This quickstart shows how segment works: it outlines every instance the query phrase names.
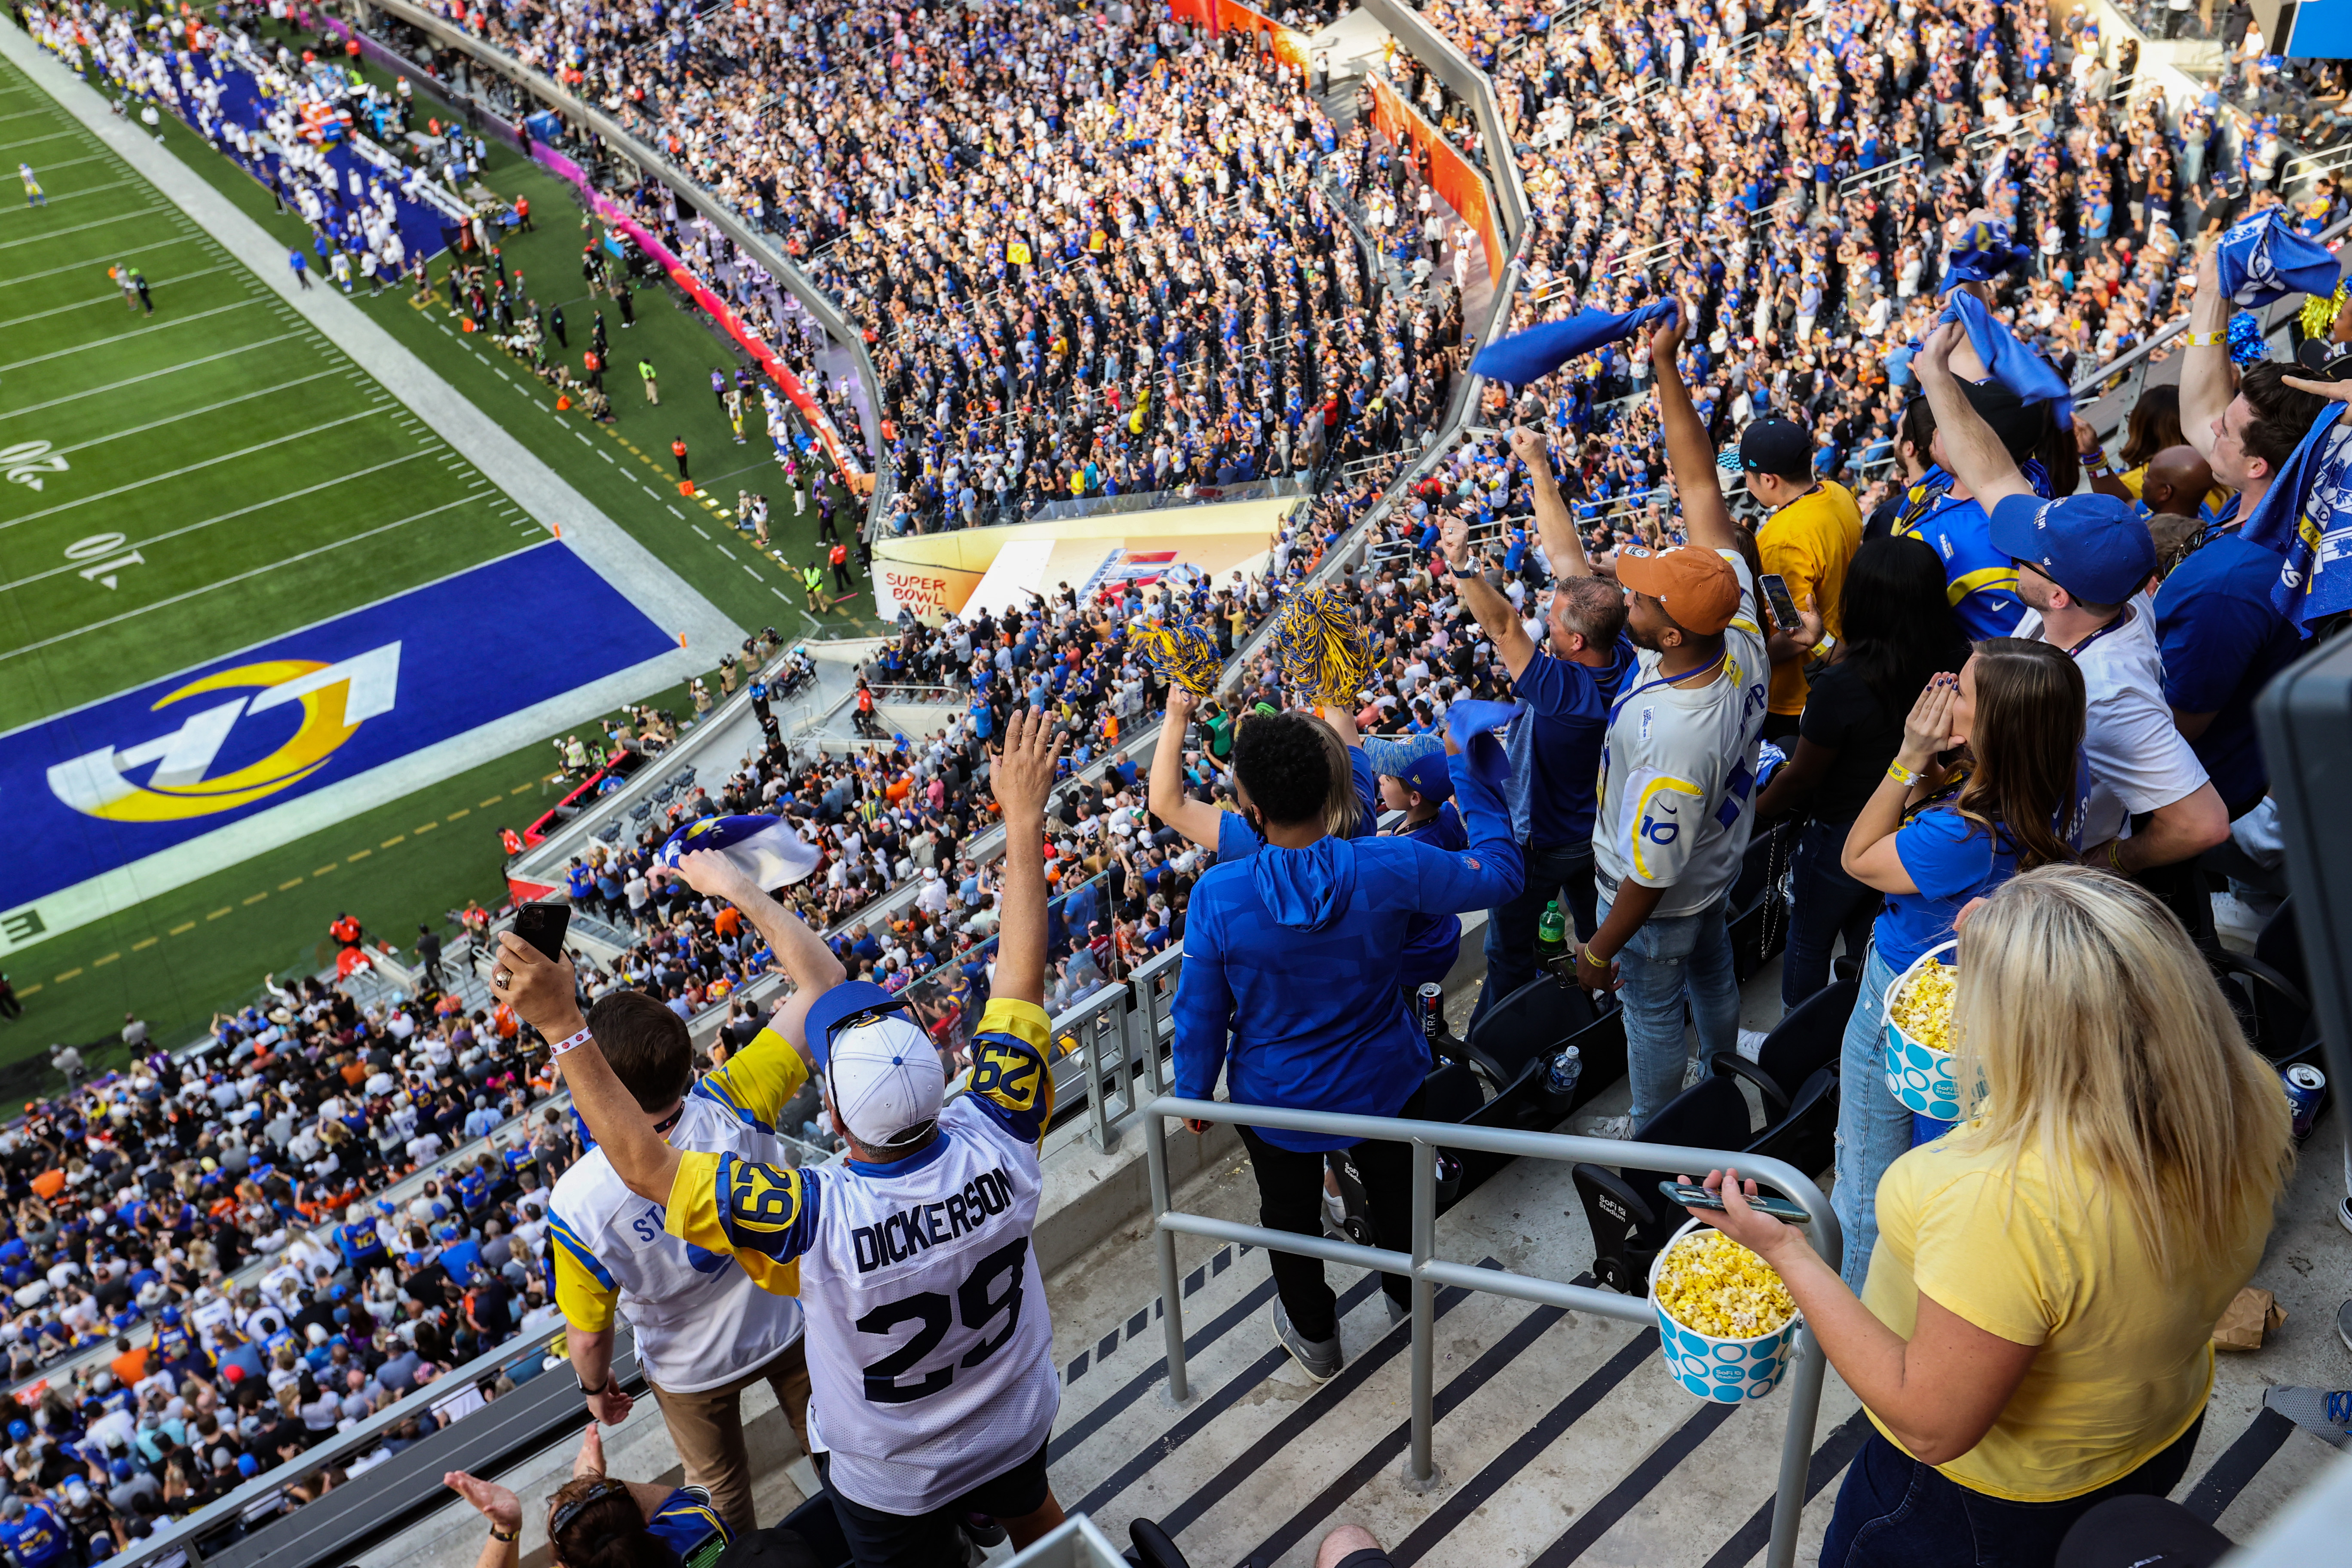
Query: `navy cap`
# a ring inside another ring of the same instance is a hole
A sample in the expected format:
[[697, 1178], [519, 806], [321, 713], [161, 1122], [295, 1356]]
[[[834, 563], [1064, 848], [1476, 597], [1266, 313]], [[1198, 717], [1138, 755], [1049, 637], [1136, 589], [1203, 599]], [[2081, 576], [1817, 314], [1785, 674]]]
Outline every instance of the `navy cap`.
[[1750, 423], [1741, 434], [1738, 445], [1739, 466], [1743, 471], [1763, 473], [1793, 479], [1809, 479], [1812, 474], [1812, 446], [1806, 429], [1789, 419], [1768, 417]]
[[907, 1000], [871, 982], [851, 980], [832, 986], [813, 1003], [805, 1017], [805, 1034], [808, 1047], [818, 1070], [823, 1071], [827, 1065], [829, 1035], [843, 1023], [858, 1015], [870, 1012], [902, 1011]]
[[2031, 495], [2008, 497], [1992, 509], [1988, 537], [1996, 551], [2035, 566], [2079, 602], [2102, 605], [2121, 605], [2137, 594], [2157, 569], [2157, 555], [2148, 527], [2129, 501], [2092, 491], [2046, 501]]
[[1440, 801], [1451, 798], [1454, 791], [1446, 758], [1441, 749], [1420, 755], [1393, 775], [1427, 799]]

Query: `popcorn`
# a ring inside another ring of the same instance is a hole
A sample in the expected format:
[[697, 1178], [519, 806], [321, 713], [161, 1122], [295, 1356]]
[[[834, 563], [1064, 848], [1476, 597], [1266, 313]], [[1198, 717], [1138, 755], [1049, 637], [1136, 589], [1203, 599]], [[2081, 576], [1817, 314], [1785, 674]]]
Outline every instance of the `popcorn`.
[[1691, 1233], [1672, 1243], [1660, 1259], [1654, 1288], [1657, 1303], [1678, 1324], [1713, 1339], [1746, 1340], [1776, 1331], [1795, 1315], [1796, 1306], [1780, 1276], [1759, 1257], [1722, 1232], [1710, 1228]]
[[1948, 1053], [1955, 1048], [1952, 1016], [1957, 972], [1955, 967], [1937, 963], [1916, 972], [1910, 983], [1902, 989], [1891, 1011], [1891, 1020], [1916, 1043]]

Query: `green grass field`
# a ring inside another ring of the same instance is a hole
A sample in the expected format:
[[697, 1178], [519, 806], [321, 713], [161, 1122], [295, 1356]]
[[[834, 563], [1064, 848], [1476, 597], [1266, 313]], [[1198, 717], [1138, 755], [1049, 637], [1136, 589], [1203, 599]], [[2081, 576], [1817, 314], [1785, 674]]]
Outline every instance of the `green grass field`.
[[[0, 151], [36, 164], [50, 200], [43, 209], [0, 205], [0, 451], [43, 440], [41, 487], [0, 485], [0, 731], [504, 553], [544, 535], [493, 488], [16, 68], [0, 60]], [[504, 897], [499, 827], [521, 826], [554, 799], [546, 735], [518, 732], [512, 752], [460, 776], [2, 960], [26, 1007], [22, 1020], [0, 1024], [0, 1070], [62, 1039], [93, 1042], [135, 1010], [172, 1044], [254, 993], [261, 972], [313, 965], [326, 922], [342, 908], [400, 942], [469, 898]], [[667, 443], [684, 435], [710, 500], [732, 509], [737, 488], [764, 489], [777, 501], [772, 531], [795, 561], [814, 548], [814, 512], [796, 523], [762, 437], [738, 447], [704, 382], [733, 352], [663, 289], [638, 290], [636, 328], [613, 331], [616, 360], [653, 359], [664, 377], [665, 404], [647, 410], [633, 385], [616, 387], [614, 428], [554, 410], [552, 395], [497, 350], [458, 331], [440, 303], [419, 310], [402, 290], [356, 300], [368, 314], [740, 625], [812, 632], [787, 576], [714, 514], [677, 495]], [[502, 245], [542, 303], [563, 303], [578, 354], [593, 309], [578, 273], [582, 216], [568, 186], [496, 146], [482, 177], [501, 193], [530, 195], [540, 226]], [[163, 141], [191, 169], [289, 247], [308, 230], [240, 169], [167, 116]], [[127, 311], [106, 268], [133, 261], [148, 275], [157, 315]], [[843, 612], [818, 632], [855, 636], [871, 624]], [[682, 689], [654, 700], [688, 713]], [[139, 563], [81, 575], [135, 551]], [[859, 514], [837, 491], [845, 529]]]

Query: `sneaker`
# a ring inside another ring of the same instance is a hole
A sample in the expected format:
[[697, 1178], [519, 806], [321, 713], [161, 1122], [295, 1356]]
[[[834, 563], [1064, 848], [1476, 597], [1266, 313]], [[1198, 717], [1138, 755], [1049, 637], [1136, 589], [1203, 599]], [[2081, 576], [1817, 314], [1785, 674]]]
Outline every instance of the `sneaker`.
[[1630, 1115], [1592, 1117], [1582, 1124], [1572, 1127], [1571, 1131], [1580, 1136], [1622, 1141], [1631, 1141], [1633, 1131], [1633, 1121]]
[[2263, 913], [2231, 893], [2221, 892], [2211, 896], [2213, 921], [2218, 932], [2225, 932], [2251, 944], [2259, 934], [2267, 919]]
[[1278, 1299], [1273, 1309], [1273, 1325], [1278, 1343], [1289, 1353], [1313, 1383], [1319, 1384], [1328, 1382], [1340, 1369], [1342, 1361], [1340, 1341], [1336, 1337], [1322, 1341], [1309, 1341], [1294, 1329]]
[[2330, 1391], [2315, 1387], [2273, 1386], [2265, 1391], [2263, 1404], [2338, 1449], [2352, 1445], [2352, 1391]]
[[1709, 1075], [1704, 1064], [1695, 1058], [1687, 1061], [1681, 1086], [1685, 1090], [1694, 1087]]
[[1738, 1031], [1737, 1052], [1739, 1057], [1752, 1062], [1759, 1058], [1762, 1047], [1769, 1037], [1768, 1031], [1743, 1029]]
[[963, 1532], [977, 1545], [984, 1549], [992, 1548], [1004, 1542], [1008, 1536], [1000, 1522], [991, 1516], [978, 1513], [966, 1513], [961, 1522]]
[[[1408, 1319], [1410, 1315], [1410, 1307], [1399, 1303], [1395, 1299], [1383, 1292], [1381, 1297], [1387, 1311], [1388, 1323], [1391, 1328]], [[2352, 1309], [2352, 1302], [2347, 1302], [2347, 1309]]]
[[2352, 1195], [2348, 1195], [2339, 1203], [2337, 1215], [2339, 1222], [2347, 1232], [2352, 1232]]
[[2336, 1324], [2340, 1339], [2344, 1342], [2347, 1349], [2352, 1349], [2352, 1300], [2348, 1300], [2340, 1305], [2336, 1318]]

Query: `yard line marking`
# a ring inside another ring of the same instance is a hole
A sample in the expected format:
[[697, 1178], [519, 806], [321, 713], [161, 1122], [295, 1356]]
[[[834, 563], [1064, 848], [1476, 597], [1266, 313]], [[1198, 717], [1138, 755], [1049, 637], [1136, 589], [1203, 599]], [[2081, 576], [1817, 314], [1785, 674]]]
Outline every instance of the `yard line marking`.
[[195, 921], [186, 921], [173, 927], [167, 931], [167, 935], [175, 936], [194, 929]]
[[81, 443], [54, 449], [59, 454], [74, 453], [129, 436], [143, 433], [184, 419], [194, 417], [314, 381], [332, 373], [322, 372], [216, 402], [142, 425], [111, 432]]
[[[414, 459], [418, 454], [412, 454], [377, 464], [267, 500], [144, 538], [126, 542], [126, 548], [142, 549], [222, 522], [329, 489], [336, 487]], [[79, 569], [78, 563], [69, 562], [12, 582], [0, 583], [0, 594], [59, 574]]]
[[225, 305], [184, 316], [172, 318], [156, 326], [135, 328], [131, 331], [108, 335], [89, 342], [5, 363], [0, 363], [0, 373], [17, 369], [102, 348], [113, 342], [145, 337], [188, 323], [231, 311], [250, 308], [250, 300], [238, 300]]
[[[16, 275], [0, 280], [0, 289], [67, 273], [100, 268], [110, 261], [121, 259], [119, 256], [110, 254], [36, 272]], [[179, 237], [161, 239], [142, 245], [141, 248], [143, 254], [173, 244], [184, 243], [192, 237]]]
[[607, 452], [598, 449], [597, 454], [609, 463], [614, 463], [615, 459]]
[[[106, 295], [89, 297], [78, 302], [0, 321], [0, 329], [68, 313], [99, 304], [121, 302], [125, 296], [119, 288]], [[216, 266], [195, 272], [150, 280], [151, 289], [184, 282], [230, 269], [230, 266]]]
[[134, 175], [129, 178], [121, 179], [78, 190], [61, 192], [47, 199], [52, 203], [73, 199], [79, 196], [98, 194], [126, 185], [143, 184], [143, 180]]
[[51, 140], [78, 135], [78, 131], [62, 130], [11, 143], [0, 144], [0, 153], [14, 151]]
[[772, 585], [771, 585], [772, 592], [781, 600], [790, 603], [782, 592]]
[[132, 944], [131, 951], [136, 952], [156, 944], [159, 939], [149, 937]]
[[249, 352], [255, 349], [300, 335], [297, 332], [287, 332], [272, 337], [115, 382], [19, 408], [0, 410], [0, 418], [14, 417], [137, 384], [194, 367]]
[[299, 875], [278, 885], [278, 890], [282, 891], [290, 889], [300, 885], [304, 879]]
[[373, 411], [365, 411], [295, 432], [96, 494], [29, 513], [15, 519], [0, 521], [2, 530], [155, 484], [298, 440], [362, 419], [373, 417]]
[[690, 527], [699, 535], [709, 541], [710, 536], [697, 524], [690, 523]]
[[585, 436], [575, 430], [572, 432], [577, 439], [582, 440], [583, 444], [593, 445]]
[[748, 564], [743, 564], [742, 569], [754, 577], [755, 582], [760, 580], [759, 574]]
[[478, 809], [487, 809], [502, 804], [506, 797], [502, 796], [495, 796], [478, 802]]
[[263, 566], [256, 568], [60, 634], [16, 648], [0, 651], [0, 663], [29, 652], [109, 626], [288, 566], [466, 504], [461, 500], [367, 530]]
[[677, 517], [681, 520], [685, 520], [685, 514], [677, 510], [673, 504], [667, 507], [672, 511], [673, 515]]
[[453, 822], [470, 815], [473, 808], [461, 808], [454, 812], [450, 813], [445, 820]]
[[316, 869], [310, 875], [314, 879], [334, 872], [340, 868], [340, 862], [331, 862]]
[[354, 863], [372, 855], [373, 851], [364, 848], [347, 857], [345, 863]]

